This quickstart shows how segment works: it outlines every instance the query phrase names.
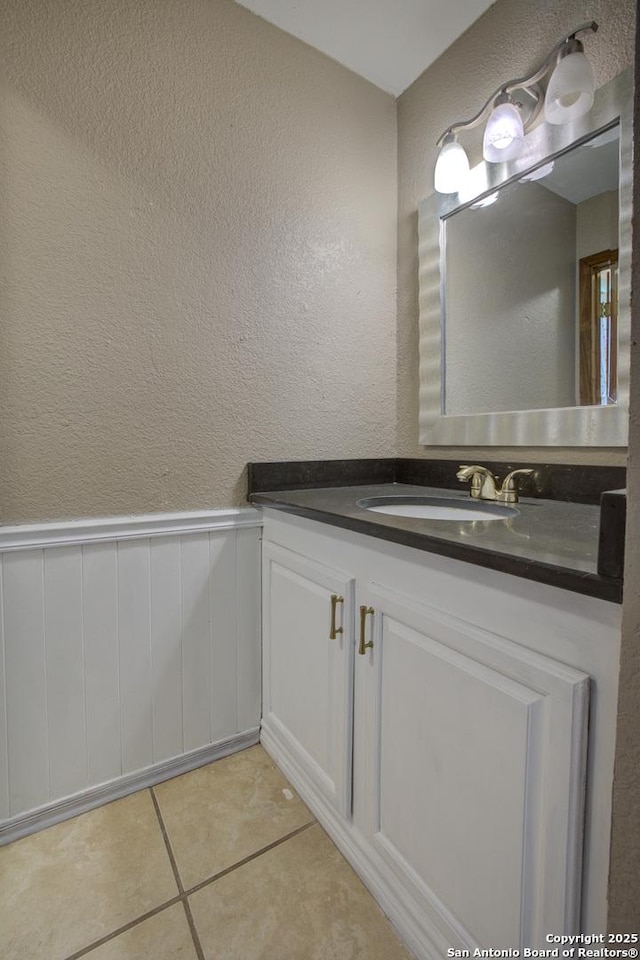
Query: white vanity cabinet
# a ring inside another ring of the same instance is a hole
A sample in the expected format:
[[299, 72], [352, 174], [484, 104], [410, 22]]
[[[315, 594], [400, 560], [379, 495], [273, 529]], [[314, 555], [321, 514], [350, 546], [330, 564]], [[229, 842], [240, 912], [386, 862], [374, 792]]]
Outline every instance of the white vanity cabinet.
[[[563, 610], [565, 592], [269, 510], [265, 512], [263, 549], [264, 677], [263, 742], [384, 908], [418, 958], [446, 957], [447, 949], [546, 947], [545, 934], [604, 930], [608, 839], [605, 832], [613, 759], [615, 693], [611, 679], [617, 660], [616, 605], [570, 594]], [[344, 632], [330, 640], [332, 596], [344, 597], [336, 613]], [[596, 683], [587, 776], [588, 705]], [[583, 871], [585, 796], [587, 808]]]
[[365, 735], [357, 746], [369, 755], [362, 786], [367, 807], [363, 830], [391, 872], [401, 877], [413, 896], [452, 946], [544, 946], [544, 934], [549, 931], [576, 932], [582, 826], [589, 679], [586, 675], [441, 612], [425, 602], [417, 602], [372, 583], [359, 594], [373, 612], [373, 647], [357, 667], [366, 674]]
[[352, 779], [353, 653], [353, 579], [283, 547], [263, 542], [263, 673], [264, 677], [263, 716], [291, 756], [326, 800], [344, 816], [350, 816]]

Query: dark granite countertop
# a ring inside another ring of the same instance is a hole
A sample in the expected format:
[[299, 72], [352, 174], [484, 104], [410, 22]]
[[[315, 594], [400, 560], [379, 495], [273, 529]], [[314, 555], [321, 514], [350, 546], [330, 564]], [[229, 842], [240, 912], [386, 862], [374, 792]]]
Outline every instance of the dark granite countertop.
[[415, 519], [374, 513], [358, 505], [358, 501], [367, 498], [393, 495], [445, 497], [469, 502], [466, 491], [401, 483], [380, 483], [361, 485], [279, 490], [249, 493], [251, 503], [281, 510], [371, 536], [583, 594], [618, 603], [622, 600], [622, 580], [618, 578], [598, 575], [598, 548], [600, 508], [593, 504], [524, 497], [515, 506], [518, 515], [506, 519], [468, 521]]

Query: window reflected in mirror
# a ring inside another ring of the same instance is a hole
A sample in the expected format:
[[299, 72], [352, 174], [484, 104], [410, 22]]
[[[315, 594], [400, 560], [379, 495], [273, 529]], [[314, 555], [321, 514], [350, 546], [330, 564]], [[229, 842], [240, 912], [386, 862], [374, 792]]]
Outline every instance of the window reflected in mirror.
[[580, 279], [579, 288], [580, 310], [580, 404], [615, 404], [617, 396], [617, 353], [618, 249], [603, 251], [580, 259]]

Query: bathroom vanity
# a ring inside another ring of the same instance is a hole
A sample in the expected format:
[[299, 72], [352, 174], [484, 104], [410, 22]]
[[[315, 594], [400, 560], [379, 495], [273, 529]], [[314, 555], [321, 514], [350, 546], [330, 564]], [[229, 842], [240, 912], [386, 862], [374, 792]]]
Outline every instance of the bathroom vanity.
[[[392, 493], [469, 497], [467, 492], [385, 484], [331, 488], [254, 492], [250, 499], [263, 507], [263, 743], [363, 879], [418, 957], [446, 956], [448, 948], [545, 946], [545, 934], [605, 930], [611, 783], [613, 767], [620, 622], [615, 583], [597, 575], [597, 506], [527, 500], [517, 505], [520, 521], [431, 521], [373, 515], [357, 502]], [[551, 585], [554, 567], [565, 589]], [[563, 557], [551, 543], [554, 526]]]
[[[250, 469], [250, 500], [263, 508], [263, 742], [379, 901], [418, 958], [447, 957], [447, 950], [547, 948], [547, 934], [604, 933], [607, 925], [607, 887], [619, 661], [623, 518], [614, 494], [601, 512], [598, 494], [624, 487], [623, 475], [586, 492], [566, 481], [564, 492], [542, 490], [554, 471], [537, 471], [536, 487], [524, 486], [517, 513], [468, 518], [449, 513], [451, 500], [469, 494], [457, 485], [453, 464], [422, 461], [430, 475], [396, 466], [369, 476], [352, 463], [332, 477], [324, 464], [298, 465], [297, 479], [280, 464]], [[624, 447], [627, 439], [631, 222], [632, 78], [628, 70], [597, 91], [592, 111], [570, 125], [539, 124], [524, 138], [522, 154], [504, 163], [481, 163], [456, 194], [427, 197], [419, 206], [420, 368], [420, 444], [475, 448], [462, 476], [477, 476], [479, 447]], [[381, 498], [397, 495], [430, 499], [435, 512], [425, 519], [391, 516], [368, 509]]]

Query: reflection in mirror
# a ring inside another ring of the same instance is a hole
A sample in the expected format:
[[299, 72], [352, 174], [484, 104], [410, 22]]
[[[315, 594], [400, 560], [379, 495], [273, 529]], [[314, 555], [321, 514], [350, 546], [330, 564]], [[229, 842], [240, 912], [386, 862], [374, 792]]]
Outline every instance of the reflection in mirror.
[[442, 226], [443, 323], [444, 365], [443, 414], [450, 416], [616, 403], [617, 395], [617, 291], [620, 129], [616, 123], [533, 170], [445, 216]]
[[583, 405], [616, 403], [617, 391], [617, 373], [618, 249], [607, 249], [580, 259], [579, 302], [580, 328], [579, 371], [580, 393], [579, 402]]

